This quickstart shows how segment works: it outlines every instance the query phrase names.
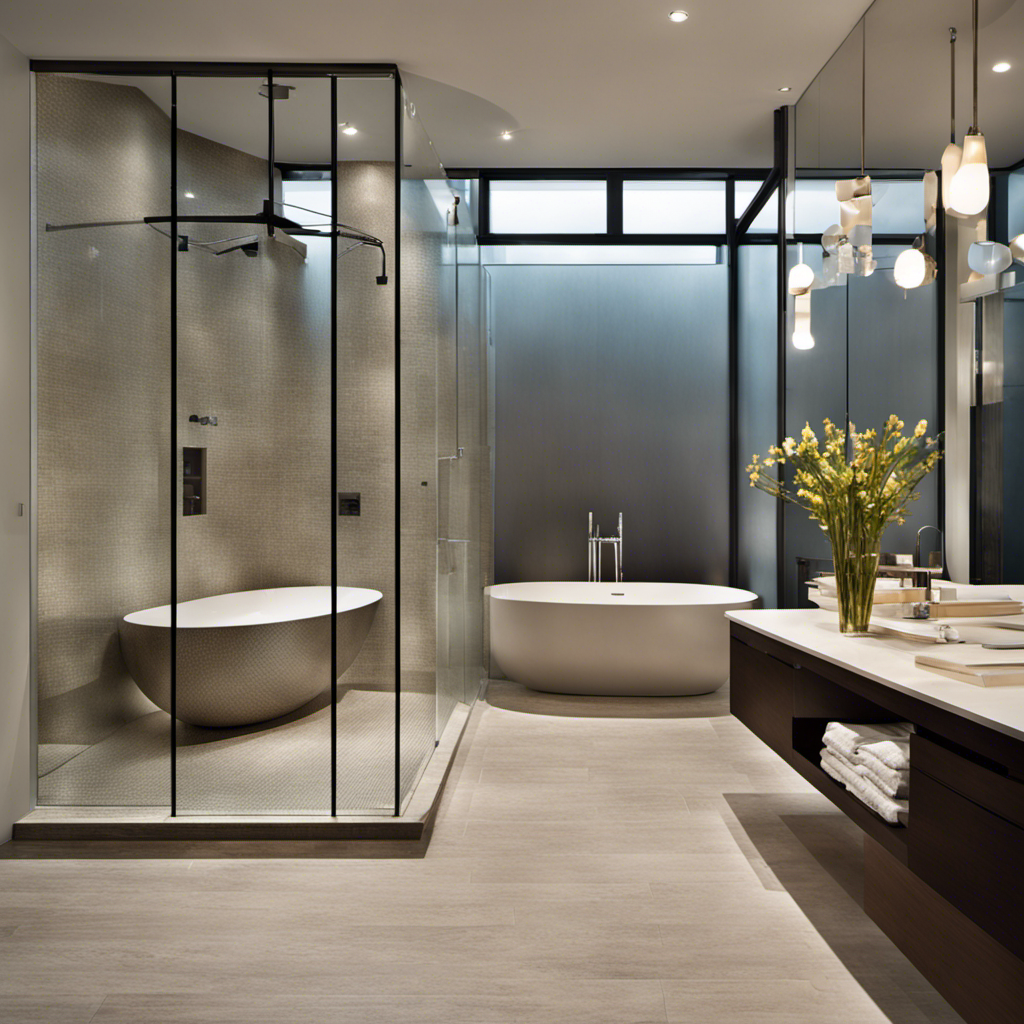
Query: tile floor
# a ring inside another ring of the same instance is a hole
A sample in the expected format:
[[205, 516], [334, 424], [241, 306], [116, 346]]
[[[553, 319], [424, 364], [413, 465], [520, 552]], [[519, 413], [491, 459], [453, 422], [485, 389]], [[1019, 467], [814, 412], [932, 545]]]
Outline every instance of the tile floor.
[[0, 848], [0, 1021], [111, 1024], [376, 1024], [639, 1024], [645, 1022], [836, 1024], [955, 1022], [960, 1019], [864, 915], [859, 905], [859, 831], [726, 712], [724, 696], [676, 705], [535, 696], [508, 682], [493, 682], [467, 728], [426, 856], [401, 859], [267, 856], [268, 847], [155, 844], [151, 850], [87, 844], [46, 850]]

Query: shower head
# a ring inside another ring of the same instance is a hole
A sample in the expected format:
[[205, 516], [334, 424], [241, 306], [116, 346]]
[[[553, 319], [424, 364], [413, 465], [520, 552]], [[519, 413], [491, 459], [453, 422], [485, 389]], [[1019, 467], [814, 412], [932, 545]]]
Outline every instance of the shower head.
[[275, 100], [288, 100], [290, 92], [294, 90], [295, 86], [283, 85], [274, 83], [270, 92], [270, 96], [268, 96], [268, 86], [265, 81], [260, 87], [259, 92], [260, 97], [271, 98]]

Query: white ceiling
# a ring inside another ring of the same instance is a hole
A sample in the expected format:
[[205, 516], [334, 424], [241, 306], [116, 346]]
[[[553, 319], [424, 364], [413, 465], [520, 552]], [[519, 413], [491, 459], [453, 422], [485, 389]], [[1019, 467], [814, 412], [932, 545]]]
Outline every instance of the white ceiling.
[[[509, 166], [769, 166], [772, 158], [772, 109], [799, 96], [837, 48], [868, 5], [866, 0], [481, 0], [288, 0], [88, 0], [11, 0], [0, 6], [0, 33], [25, 54], [39, 58], [397, 62], [440, 156], [449, 167]], [[680, 5], [691, 15], [684, 24], [671, 24], [666, 13]], [[498, 140], [502, 129], [516, 129], [512, 142]]]

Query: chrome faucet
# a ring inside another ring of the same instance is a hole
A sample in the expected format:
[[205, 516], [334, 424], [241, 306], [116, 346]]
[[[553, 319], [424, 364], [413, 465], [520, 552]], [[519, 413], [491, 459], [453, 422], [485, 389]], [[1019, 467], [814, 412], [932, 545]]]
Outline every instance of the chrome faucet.
[[606, 537], [600, 537], [600, 527], [594, 525], [593, 512], [588, 514], [588, 582], [600, 582], [602, 575], [602, 545], [612, 545], [614, 564], [614, 581], [618, 583], [622, 582], [622, 558], [623, 516], [620, 511], [618, 518], [618, 531], [616, 536]]
[[913, 565], [914, 569], [919, 570], [914, 572], [911, 582], [914, 587], [925, 589], [925, 600], [911, 604], [903, 618], [924, 619], [931, 619], [931, 592], [932, 574], [927, 570], [932, 566], [924, 567], [921, 558], [921, 534], [927, 530], [934, 530], [938, 533], [940, 541], [939, 556], [940, 556], [939, 567], [945, 569], [944, 532], [934, 525], [924, 525], [917, 532]]

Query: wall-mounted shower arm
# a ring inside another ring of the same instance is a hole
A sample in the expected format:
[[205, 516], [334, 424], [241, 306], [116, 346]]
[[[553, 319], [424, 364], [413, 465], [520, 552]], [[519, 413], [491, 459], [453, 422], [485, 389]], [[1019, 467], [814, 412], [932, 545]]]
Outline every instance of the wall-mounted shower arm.
[[[330, 224], [326, 225], [327, 231], [318, 226], [308, 227], [276, 213], [272, 202], [265, 201], [261, 212], [253, 215], [194, 215], [175, 218], [177, 225], [214, 223], [265, 226], [271, 235], [270, 226], [278, 227], [288, 236], [331, 237]], [[179, 246], [182, 252], [194, 246], [206, 249], [219, 256], [231, 251], [242, 250], [246, 256], [256, 255], [259, 251], [252, 248], [258, 245], [258, 237], [253, 235], [238, 236], [206, 242], [197, 240], [189, 236], [179, 235]], [[89, 228], [145, 225], [153, 228], [170, 239], [171, 234], [158, 225], [171, 224], [171, 216], [152, 216], [134, 220], [86, 222], [62, 225], [46, 224], [46, 232]], [[387, 285], [386, 252], [382, 240], [349, 225], [338, 224], [337, 236], [353, 240], [356, 244], [344, 251], [347, 252], [360, 245], [366, 245], [380, 249], [382, 260], [381, 274], [375, 278], [378, 285]], [[230, 248], [218, 251], [212, 248], [227, 242], [239, 242]]]

